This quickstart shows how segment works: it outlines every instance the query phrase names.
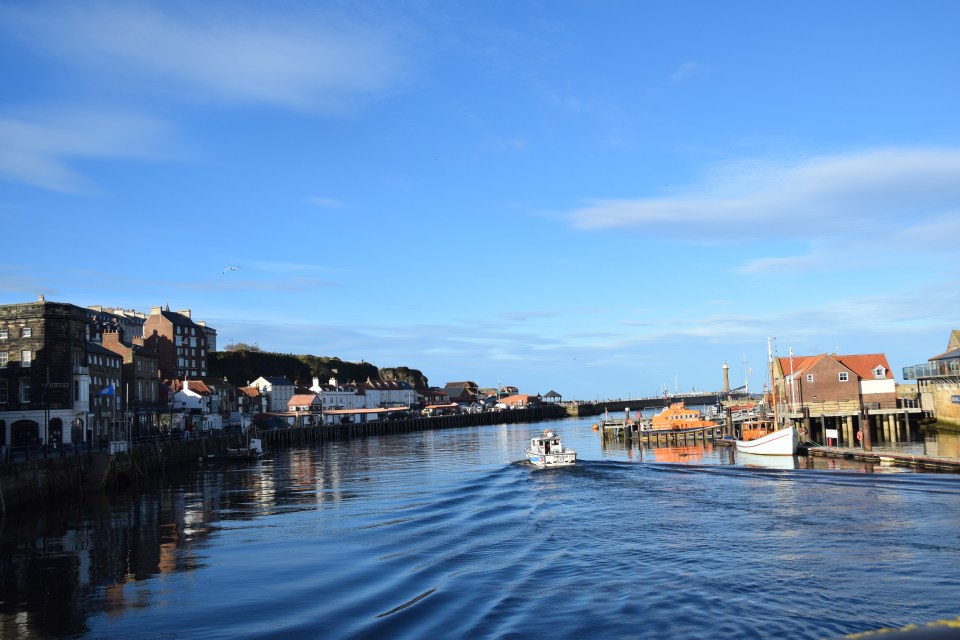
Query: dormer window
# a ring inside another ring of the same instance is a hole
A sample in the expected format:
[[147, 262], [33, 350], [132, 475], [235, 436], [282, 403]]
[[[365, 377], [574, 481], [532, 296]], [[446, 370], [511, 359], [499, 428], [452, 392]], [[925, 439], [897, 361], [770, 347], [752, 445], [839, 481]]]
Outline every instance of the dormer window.
[[882, 379], [886, 377], [886, 369], [882, 366], [877, 366], [873, 372], [876, 379]]

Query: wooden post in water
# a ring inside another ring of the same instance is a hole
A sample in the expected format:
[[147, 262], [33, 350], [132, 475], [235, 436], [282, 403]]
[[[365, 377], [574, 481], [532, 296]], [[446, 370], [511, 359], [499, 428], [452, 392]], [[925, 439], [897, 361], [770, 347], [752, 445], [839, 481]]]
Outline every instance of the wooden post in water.
[[860, 418], [860, 431], [862, 434], [862, 443], [864, 451], [872, 451], [873, 447], [872, 445], [871, 424], [870, 418], [865, 409]]

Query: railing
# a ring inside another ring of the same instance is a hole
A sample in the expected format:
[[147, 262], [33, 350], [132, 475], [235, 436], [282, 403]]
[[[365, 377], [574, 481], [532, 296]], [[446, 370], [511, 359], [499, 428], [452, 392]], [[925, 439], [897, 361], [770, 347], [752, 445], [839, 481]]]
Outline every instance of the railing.
[[960, 376], [960, 358], [957, 358], [904, 367], [903, 370], [903, 380], [916, 380], [924, 378], [930, 378], [954, 376]]
[[212, 436], [236, 433], [237, 429], [184, 432], [155, 433], [133, 437], [126, 440], [111, 441], [105, 438], [90, 442], [69, 443], [56, 446], [45, 445], [5, 446], [0, 447], [0, 464], [50, 458], [55, 458], [95, 451], [113, 453], [146, 444], [158, 444], [164, 442], [187, 440], [205, 439]]

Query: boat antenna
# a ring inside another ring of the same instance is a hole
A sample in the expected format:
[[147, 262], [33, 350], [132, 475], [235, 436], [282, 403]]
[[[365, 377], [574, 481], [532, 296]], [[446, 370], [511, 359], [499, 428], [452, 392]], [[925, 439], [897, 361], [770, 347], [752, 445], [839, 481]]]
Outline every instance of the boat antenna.
[[744, 376], [745, 382], [744, 386], [744, 390], [747, 400], [748, 405], [749, 403], [749, 375], [748, 362], [744, 350], [743, 354]]

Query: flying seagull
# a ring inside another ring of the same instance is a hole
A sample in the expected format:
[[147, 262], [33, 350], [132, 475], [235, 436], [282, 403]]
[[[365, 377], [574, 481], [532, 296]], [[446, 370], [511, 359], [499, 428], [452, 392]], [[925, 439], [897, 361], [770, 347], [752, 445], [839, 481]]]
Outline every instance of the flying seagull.
[[228, 271], [235, 271], [238, 269], [243, 268], [237, 265], [236, 266], [232, 266], [226, 267], [223, 271], [224, 274]]

